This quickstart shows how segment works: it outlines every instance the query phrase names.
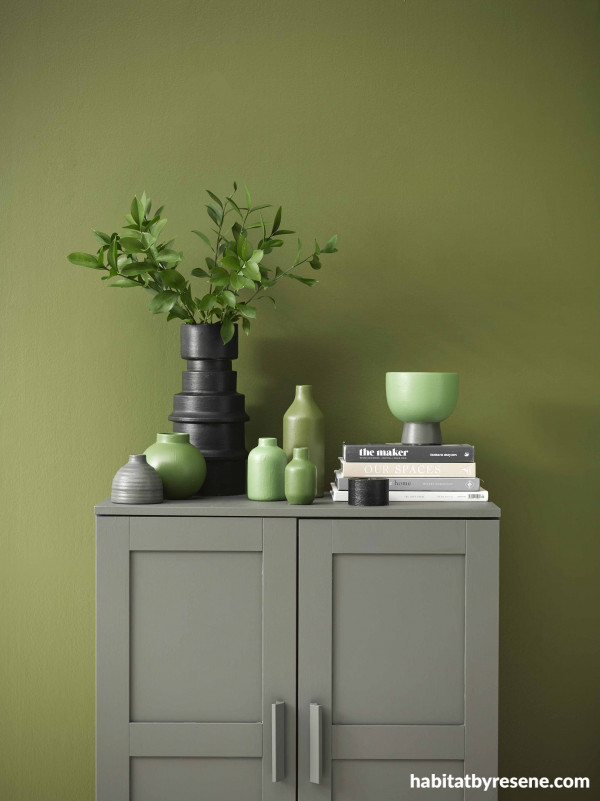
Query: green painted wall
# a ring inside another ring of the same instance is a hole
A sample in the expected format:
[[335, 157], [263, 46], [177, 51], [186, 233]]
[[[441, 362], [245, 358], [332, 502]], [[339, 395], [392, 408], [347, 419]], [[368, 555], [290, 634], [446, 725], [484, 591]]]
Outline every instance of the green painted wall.
[[281, 417], [297, 383], [312, 383], [328, 422], [328, 469], [333, 469], [342, 439], [396, 438], [401, 428], [385, 407], [385, 370], [458, 370], [462, 379], [460, 406], [445, 429], [447, 439], [476, 443], [480, 475], [503, 510], [501, 650], [501, 774], [598, 777], [598, 540], [590, 475], [597, 422], [595, 268], [598, 240], [598, 5], [588, 0], [377, 0], [368, 3], [306, 0], [120, 2], [5, 0], [0, 31], [1, 257], [2, 436], [0, 461], [3, 517], [0, 566], [0, 797], [12, 801], [88, 801], [93, 795], [94, 538], [92, 504], [108, 494], [112, 475], [130, 453], [139, 452], [163, 429], [180, 381], [177, 324], [149, 315], [144, 293], [108, 290], [93, 272], [67, 264], [65, 253], [93, 248], [91, 227], [113, 230], [136, 191], [166, 202], [171, 229], [192, 268], [204, 254], [190, 231], [203, 221], [204, 187], [226, 191], [233, 179], [248, 183], [257, 197], [283, 202], [286, 217], [307, 238], [340, 234], [340, 253], [323, 268], [320, 286], [312, 290], [290, 282], [277, 293], [279, 310], [264, 309], [250, 339], [242, 341], [238, 378], [252, 416], [247, 439], [281, 433]]

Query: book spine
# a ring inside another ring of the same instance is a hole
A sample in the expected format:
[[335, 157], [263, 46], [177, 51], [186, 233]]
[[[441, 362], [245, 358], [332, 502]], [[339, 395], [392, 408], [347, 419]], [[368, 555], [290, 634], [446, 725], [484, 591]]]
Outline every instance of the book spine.
[[[425, 478], [416, 477], [414, 478], [389, 478], [389, 491], [452, 491], [475, 492], [480, 490], [480, 478]], [[344, 491], [348, 491], [348, 478], [341, 475], [341, 470], [335, 471], [337, 489]]]
[[[474, 493], [462, 492], [423, 492], [391, 491], [389, 497], [390, 503], [407, 502], [488, 502], [488, 490], [482, 490]], [[347, 502], [349, 493], [339, 490], [332, 483], [332, 489], [331, 494], [334, 501], [339, 502]]]
[[402, 462], [390, 463], [366, 463], [348, 462], [341, 460], [343, 477], [369, 477], [378, 478], [418, 477], [471, 478], [476, 477], [476, 463], [406, 463]]
[[369, 463], [409, 462], [428, 463], [438, 463], [442, 462], [455, 463], [469, 463], [474, 461], [474, 447], [470, 445], [427, 445], [379, 444], [365, 445], [343, 444], [343, 459], [348, 462]]

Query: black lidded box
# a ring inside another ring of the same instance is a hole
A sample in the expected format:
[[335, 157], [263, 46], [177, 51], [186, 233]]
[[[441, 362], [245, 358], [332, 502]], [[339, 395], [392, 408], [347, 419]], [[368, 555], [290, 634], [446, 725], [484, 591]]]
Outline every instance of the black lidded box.
[[348, 504], [354, 506], [385, 506], [389, 505], [389, 480], [378, 478], [349, 478], [348, 483]]

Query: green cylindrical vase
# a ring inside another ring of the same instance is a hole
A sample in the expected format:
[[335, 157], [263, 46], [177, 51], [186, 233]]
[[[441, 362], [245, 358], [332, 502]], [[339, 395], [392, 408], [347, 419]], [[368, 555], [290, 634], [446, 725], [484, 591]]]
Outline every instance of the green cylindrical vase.
[[289, 504], [296, 505], [307, 505], [312, 504], [317, 493], [317, 468], [309, 459], [309, 449], [305, 447], [298, 447], [293, 449], [293, 458], [287, 465], [285, 469], [285, 495]]
[[293, 449], [304, 447], [309, 449], [311, 461], [317, 466], [317, 497], [323, 496], [324, 480], [325, 432], [323, 414], [313, 398], [312, 385], [297, 385], [295, 399], [284, 415], [283, 422], [283, 448], [289, 460], [292, 456]]
[[258, 445], [248, 454], [247, 481], [247, 495], [250, 500], [263, 501], [285, 500], [285, 471], [287, 463], [287, 458], [284, 450], [278, 447], [276, 438], [263, 437], [258, 439]]
[[165, 499], [183, 499], [195, 495], [200, 489], [206, 477], [206, 462], [201, 452], [191, 444], [187, 433], [158, 433], [156, 442], [145, 451], [147, 462], [159, 473], [163, 483]]

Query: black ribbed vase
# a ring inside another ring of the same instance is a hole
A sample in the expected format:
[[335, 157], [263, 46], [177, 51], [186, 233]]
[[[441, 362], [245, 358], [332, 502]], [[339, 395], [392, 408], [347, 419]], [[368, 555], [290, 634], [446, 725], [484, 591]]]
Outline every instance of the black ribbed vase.
[[236, 324], [234, 337], [226, 344], [221, 341], [220, 323], [210, 324], [182, 324], [181, 329], [181, 357], [187, 360], [187, 369], [183, 372], [182, 391], [174, 396], [174, 409], [169, 418], [173, 423], [174, 432], [188, 433], [192, 444], [200, 449], [206, 460], [208, 474], [199, 494], [210, 496], [244, 494], [246, 486], [246, 464], [247, 456], [244, 427], [248, 417], [245, 411], [245, 396], [236, 391], [237, 375], [232, 369], [232, 360], [238, 357], [238, 332]]

